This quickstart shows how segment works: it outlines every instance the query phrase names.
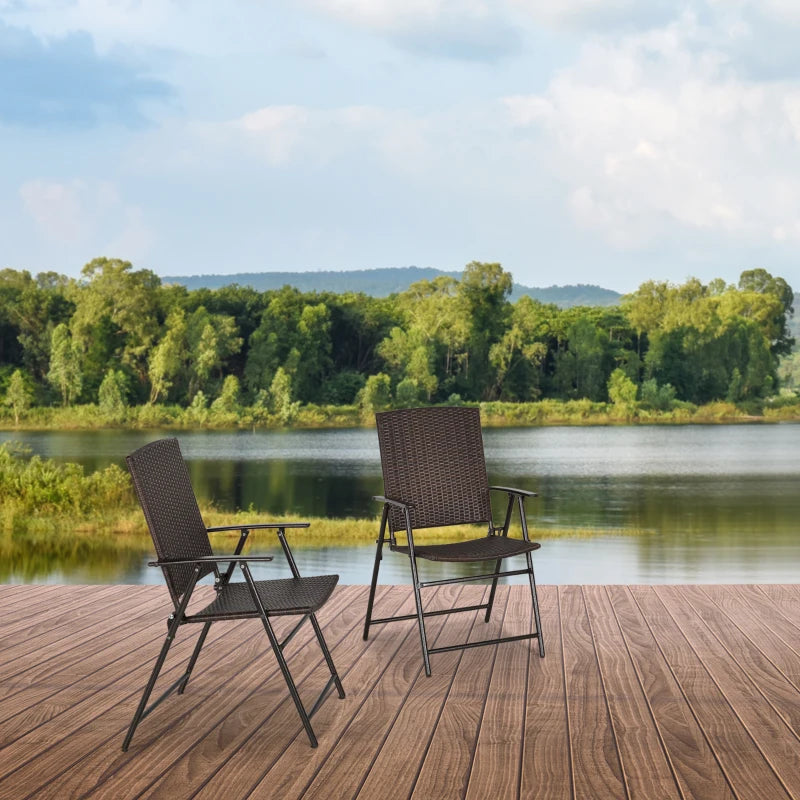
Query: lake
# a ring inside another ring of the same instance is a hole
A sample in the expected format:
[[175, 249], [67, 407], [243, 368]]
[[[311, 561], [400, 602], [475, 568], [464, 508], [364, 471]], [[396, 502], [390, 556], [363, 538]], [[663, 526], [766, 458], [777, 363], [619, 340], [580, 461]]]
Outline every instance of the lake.
[[[540, 528], [595, 531], [592, 537], [546, 538], [534, 561], [540, 583], [796, 582], [800, 577], [800, 424], [696, 426], [561, 427], [488, 429], [484, 433], [490, 481], [539, 492], [528, 508], [529, 523]], [[285, 512], [304, 516], [371, 517], [380, 510], [370, 498], [382, 490], [376, 433], [370, 429], [322, 431], [248, 432], [187, 431], [177, 433], [198, 495], [222, 508], [254, 508], [273, 520]], [[124, 466], [124, 454], [164, 434], [153, 431], [0, 432], [0, 441], [20, 440], [41, 456], [82, 463], [88, 472], [114, 462]], [[367, 583], [370, 573], [373, 547], [304, 547], [297, 557], [306, 571], [337, 571], [346, 583]], [[81, 569], [57, 568], [32, 580], [56, 582], [161, 582], [160, 573], [137, 559], [133, 562], [93, 564]], [[389, 555], [383, 562], [381, 580], [388, 583], [408, 582], [407, 559]], [[260, 552], [270, 552], [263, 534], [254, 543]], [[12, 583], [22, 578], [13, 574], [4, 579]], [[423, 565], [446, 570], [449, 565]]]

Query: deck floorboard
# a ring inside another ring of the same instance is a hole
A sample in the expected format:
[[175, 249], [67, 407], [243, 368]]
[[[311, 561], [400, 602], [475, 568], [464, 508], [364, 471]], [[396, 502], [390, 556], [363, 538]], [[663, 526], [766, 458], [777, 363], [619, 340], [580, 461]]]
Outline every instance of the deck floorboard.
[[[756, 800], [800, 799], [800, 586], [539, 586], [546, 658], [540, 659], [535, 639], [431, 655], [432, 677], [425, 677], [414, 619], [373, 627], [368, 642], [361, 639], [367, 594], [364, 586], [342, 586], [318, 615], [348, 695], [341, 701], [332, 692], [313, 719], [320, 746], [311, 749], [259, 622], [251, 620], [214, 624], [185, 695], [171, 697], [141, 723], [128, 753], [121, 753], [121, 742], [164, 635], [169, 603], [164, 587], [0, 586], [0, 798], [231, 798], [348, 798], [563, 800]], [[481, 611], [427, 619], [428, 640], [438, 646], [530, 632], [533, 618], [527, 585], [499, 586], [490, 622]], [[286, 650], [301, 696], [310, 703], [328, 678], [311, 626], [306, 625]], [[488, 587], [470, 584], [429, 590], [430, 608], [479, 604]], [[375, 606], [381, 615], [408, 614], [415, 608], [409, 586], [380, 587]], [[166, 686], [179, 675], [199, 628], [186, 625], [174, 643], [160, 685]], [[279, 619], [275, 627], [288, 632], [292, 620]]]

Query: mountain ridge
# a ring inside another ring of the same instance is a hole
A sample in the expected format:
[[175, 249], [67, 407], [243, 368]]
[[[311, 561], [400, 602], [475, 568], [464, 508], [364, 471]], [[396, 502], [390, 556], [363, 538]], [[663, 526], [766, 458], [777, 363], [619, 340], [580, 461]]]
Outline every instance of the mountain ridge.
[[[183, 285], [190, 290], [202, 288], [215, 289], [234, 284], [251, 287], [259, 291], [275, 290], [287, 285], [292, 286], [301, 291], [361, 292], [365, 294], [380, 297], [404, 291], [412, 284], [421, 280], [432, 280], [437, 277], [448, 276], [459, 279], [463, 272], [409, 266], [351, 270], [321, 270], [305, 272], [278, 271], [246, 272], [227, 274], [205, 274], [185, 276], [162, 276], [162, 282]], [[539, 301], [565, 307], [581, 305], [609, 306], [618, 304], [622, 294], [593, 284], [582, 284], [542, 287], [530, 287], [514, 282], [512, 292], [512, 301], [526, 294]]]

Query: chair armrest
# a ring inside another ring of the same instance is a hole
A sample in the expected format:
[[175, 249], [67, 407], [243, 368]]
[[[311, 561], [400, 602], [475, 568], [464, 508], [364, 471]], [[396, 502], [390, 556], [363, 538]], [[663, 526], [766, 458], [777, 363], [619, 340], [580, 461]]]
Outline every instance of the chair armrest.
[[155, 566], [159, 567], [181, 565], [228, 563], [231, 562], [266, 562], [274, 560], [272, 556], [230, 555], [212, 555], [210, 556], [204, 556], [187, 559], [166, 559], [148, 562], [148, 566]]
[[384, 496], [373, 496], [373, 500], [386, 504], [391, 505], [403, 509], [413, 509], [414, 505], [410, 503], [388, 498]]
[[237, 525], [210, 527], [206, 529], [209, 532], [216, 532], [234, 530], [241, 530], [245, 529], [250, 530], [264, 529], [299, 528], [307, 528], [311, 524], [307, 522], [289, 522], [285, 523], [245, 523]]
[[490, 490], [501, 491], [510, 494], [512, 494], [523, 497], [534, 497], [538, 496], [536, 492], [529, 491], [520, 489], [501, 486], [496, 486], [494, 485], [489, 487]]

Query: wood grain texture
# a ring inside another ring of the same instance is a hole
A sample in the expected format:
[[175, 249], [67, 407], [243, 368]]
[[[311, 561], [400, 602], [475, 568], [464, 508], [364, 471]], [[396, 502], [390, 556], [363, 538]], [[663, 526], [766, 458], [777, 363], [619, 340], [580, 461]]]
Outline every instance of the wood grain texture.
[[[319, 615], [348, 695], [342, 702], [331, 694], [313, 718], [320, 747], [310, 748], [261, 629], [253, 620], [214, 624], [186, 694], [171, 697], [143, 722], [128, 753], [120, 752], [122, 738], [162, 640], [168, 603], [164, 587], [0, 587], [0, 640], [14, 657], [0, 665], [0, 799], [127, 798], [360, 798], [463, 798], [645, 800], [800, 800], [800, 589], [794, 585], [756, 586], [544, 586], [539, 593], [548, 656], [540, 660], [535, 640], [432, 655], [433, 676], [424, 676], [415, 620], [375, 627], [367, 643], [361, 639], [366, 587], [340, 586]], [[491, 623], [486, 625], [478, 612], [428, 618], [429, 640], [440, 645], [530, 630], [531, 610], [528, 586], [500, 587]], [[286, 650], [303, 699], [312, 700], [328, 675], [309, 625], [304, 627]], [[173, 647], [161, 683], [165, 686], [181, 672], [200, 628], [186, 626]], [[444, 586], [430, 594], [434, 607], [478, 603], [486, 586]], [[410, 588], [380, 587], [379, 604], [388, 615], [413, 611]], [[275, 621], [285, 633], [292, 620]]]
[[561, 612], [566, 701], [570, 732], [574, 797], [589, 800], [597, 797], [620, 799], [628, 797], [617, 747], [617, 738], [608, 709], [590, 624], [580, 586], [566, 586], [559, 589]]

